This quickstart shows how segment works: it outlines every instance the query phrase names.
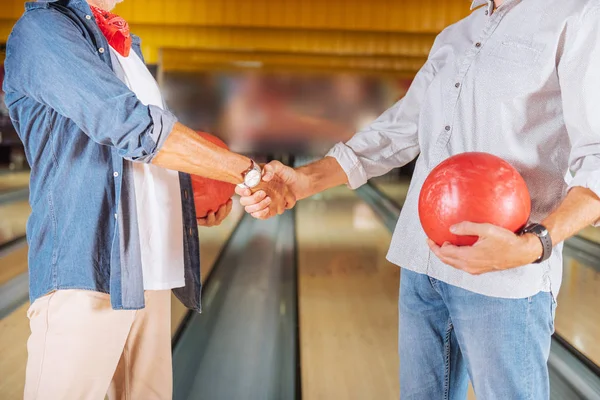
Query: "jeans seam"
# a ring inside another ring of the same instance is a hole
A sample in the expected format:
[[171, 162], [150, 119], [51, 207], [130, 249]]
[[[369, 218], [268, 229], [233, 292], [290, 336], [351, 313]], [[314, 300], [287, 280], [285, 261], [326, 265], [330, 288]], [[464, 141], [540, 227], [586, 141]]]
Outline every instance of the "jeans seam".
[[451, 354], [450, 343], [451, 333], [453, 328], [451, 320], [448, 320], [448, 323], [445, 337], [444, 348], [444, 360], [445, 364], [444, 385], [444, 400], [448, 400], [449, 396], [450, 374], [450, 352]]
[[[526, 377], [527, 397], [529, 400], [533, 400], [533, 381], [531, 377], [532, 369], [531, 358], [529, 354], [531, 352], [526, 351], [525, 361], [526, 365]], [[525, 326], [525, 349], [529, 349], [531, 343], [530, 324], [531, 308], [533, 299], [530, 296], [527, 300], [526, 325]]]

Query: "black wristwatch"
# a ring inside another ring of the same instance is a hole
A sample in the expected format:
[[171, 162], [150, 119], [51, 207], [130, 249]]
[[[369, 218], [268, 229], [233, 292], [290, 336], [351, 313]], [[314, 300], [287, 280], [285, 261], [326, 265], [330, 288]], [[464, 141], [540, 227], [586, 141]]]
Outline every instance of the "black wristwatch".
[[546, 260], [551, 257], [553, 247], [552, 240], [550, 236], [549, 232], [546, 227], [540, 224], [531, 224], [523, 229], [520, 234], [533, 234], [537, 236], [541, 242], [543, 248], [543, 252], [541, 256], [534, 262], [538, 264]]

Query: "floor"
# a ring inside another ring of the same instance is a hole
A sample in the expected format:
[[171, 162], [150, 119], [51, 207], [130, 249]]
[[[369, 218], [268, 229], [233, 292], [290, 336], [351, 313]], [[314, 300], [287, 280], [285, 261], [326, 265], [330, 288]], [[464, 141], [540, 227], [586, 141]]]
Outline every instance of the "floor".
[[[337, 188], [299, 203], [297, 217], [300, 337], [303, 393], [305, 399], [398, 399], [397, 308], [399, 269], [385, 260], [390, 234], [368, 206], [352, 192], [344, 188]], [[556, 330], [593, 361], [600, 364], [600, 349], [597, 338], [600, 334], [600, 274], [595, 268], [567, 258], [556, 318]], [[29, 332], [25, 304], [0, 322], [0, 399], [19, 399], [22, 395], [26, 354], [26, 342]], [[237, 223], [243, 211], [236, 201], [233, 213], [219, 228], [200, 228], [201, 254], [204, 280], [209, 273], [220, 250]], [[21, 236], [30, 210], [26, 203], [5, 204], [0, 210], [0, 239]], [[26, 245], [0, 258], [0, 285], [27, 270], [27, 249]], [[399, 202], [403, 201], [407, 188], [405, 184], [385, 183], [379, 187]], [[187, 310], [174, 298], [171, 326], [174, 333]], [[598, 242], [599, 230], [591, 227], [582, 236]]]

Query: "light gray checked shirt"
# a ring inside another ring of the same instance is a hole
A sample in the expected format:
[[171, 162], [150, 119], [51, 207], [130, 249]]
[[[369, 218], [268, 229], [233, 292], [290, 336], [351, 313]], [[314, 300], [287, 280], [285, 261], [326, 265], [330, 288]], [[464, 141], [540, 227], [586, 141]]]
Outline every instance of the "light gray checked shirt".
[[553, 211], [564, 198], [569, 187], [578, 186], [589, 188], [600, 196], [600, 0], [508, 0], [495, 12], [491, 1], [475, 0], [471, 15], [446, 29], [437, 37], [427, 61], [415, 78], [405, 97], [346, 143], [337, 144], [327, 155], [336, 158], [348, 175], [350, 188], [357, 188], [369, 179], [406, 164], [420, 153], [407, 198], [392, 239], [388, 260], [403, 267], [480, 294], [505, 298], [522, 298], [550, 290], [556, 297], [562, 280], [562, 246], [558, 245], [550, 259], [544, 263], [476, 276], [465, 273], [444, 264], [429, 251], [418, 217], [418, 196], [424, 180], [434, 167], [449, 156], [468, 151], [480, 151], [494, 154], [510, 162], [526, 179], [532, 198], [532, 222], [540, 222]]

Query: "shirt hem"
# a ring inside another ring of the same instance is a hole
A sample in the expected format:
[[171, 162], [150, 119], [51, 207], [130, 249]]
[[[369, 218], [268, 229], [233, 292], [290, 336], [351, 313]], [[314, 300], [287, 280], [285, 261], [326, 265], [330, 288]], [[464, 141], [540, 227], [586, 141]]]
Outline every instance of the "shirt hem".
[[152, 291], [169, 290], [178, 288], [185, 287], [185, 279], [175, 281], [167, 282], [163, 282], [148, 284], [144, 284], [144, 291]]

